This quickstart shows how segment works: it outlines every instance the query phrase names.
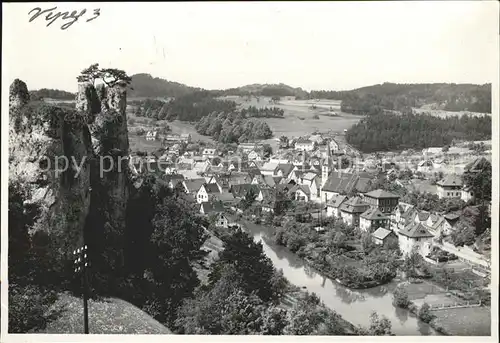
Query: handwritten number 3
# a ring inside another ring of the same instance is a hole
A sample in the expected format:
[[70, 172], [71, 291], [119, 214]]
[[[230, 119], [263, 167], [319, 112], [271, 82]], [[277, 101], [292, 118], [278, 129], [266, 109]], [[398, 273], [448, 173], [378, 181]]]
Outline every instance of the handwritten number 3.
[[94, 17], [87, 20], [85, 21], [88, 22], [89, 22], [95, 19], [100, 16], [100, 9], [94, 9], [94, 15], [95, 15]]

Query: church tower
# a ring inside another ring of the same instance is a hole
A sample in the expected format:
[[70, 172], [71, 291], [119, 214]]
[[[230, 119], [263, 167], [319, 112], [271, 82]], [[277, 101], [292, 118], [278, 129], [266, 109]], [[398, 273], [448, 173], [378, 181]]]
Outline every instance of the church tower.
[[322, 167], [322, 181], [321, 188], [323, 188], [323, 187], [327, 181], [330, 174], [332, 162], [331, 153], [330, 141], [328, 139], [326, 147], [327, 149], [326, 153], [326, 157], [323, 162]]

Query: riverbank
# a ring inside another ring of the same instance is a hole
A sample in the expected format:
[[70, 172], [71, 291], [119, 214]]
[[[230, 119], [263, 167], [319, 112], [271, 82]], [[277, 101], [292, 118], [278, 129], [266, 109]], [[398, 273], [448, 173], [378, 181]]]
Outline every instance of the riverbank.
[[[204, 244], [203, 248], [210, 251], [203, 265], [197, 265], [195, 269], [201, 282], [204, 283], [208, 281], [208, 270], [210, 266], [217, 258], [217, 253], [223, 249], [222, 234], [228, 234], [230, 229], [220, 229], [216, 232], [208, 230], [206, 231], [210, 236]], [[287, 310], [293, 310], [302, 299], [306, 298], [309, 292], [305, 290], [297, 285], [293, 284], [287, 278], [288, 288], [281, 298], [280, 307]], [[336, 320], [340, 330], [345, 335], [360, 335], [360, 328], [347, 320], [337, 313]], [[320, 302], [317, 306], [326, 311], [332, 311], [332, 309], [328, 308], [325, 304]]]
[[270, 234], [275, 244], [285, 247], [302, 258], [312, 267], [334, 280], [351, 289], [367, 289], [386, 284], [394, 279], [399, 262], [399, 250], [397, 245], [391, 244], [377, 245], [373, 243], [370, 235], [362, 232], [339, 222], [331, 222], [327, 224], [328, 228], [325, 232], [318, 232], [314, 229], [315, 223], [303, 223], [289, 218], [279, 225], [270, 227], [272, 231]]
[[270, 258], [276, 268], [282, 270], [284, 275], [290, 282], [316, 294], [327, 307], [335, 311], [354, 326], [369, 327], [370, 323], [369, 314], [373, 311], [388, 318], [392, 324], [392, 332], [398, 336], [414, 336], [441, 335], [427, 324], [421, 321], [407, 310], [395, 307], [392, 303], [392, 294], [397, 284], [398, 277], [389, 283], [384, 285], [362, 290], [352, 290], [327, 277], [312, 267], [296, 254], [284, 247], [278, 245], [271, 239], [272, 233], [269, 227], [255, 224], [251, 222], [247, 223], [238, 220], [246, 232], [253, 236], [254, 240], [263, 244], [265, 254]]

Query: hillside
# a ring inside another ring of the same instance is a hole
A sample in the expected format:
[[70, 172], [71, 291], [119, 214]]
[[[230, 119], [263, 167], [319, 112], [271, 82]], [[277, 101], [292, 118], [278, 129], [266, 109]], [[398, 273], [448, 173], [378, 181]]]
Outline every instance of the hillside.
[[278, 84], [252, 84], [239, 87], [235, 88], [232, 88], [221, 91], [222, 95], [237, 95], [242, 96], [246, 95], [269, 96], [293, 96], [301, 98], [307, 98], [308, 93], [301, 88], [295, 88], [285, 84], [282, 83]]
[[373, 114], [385, 110], [403, 110], [410, 107], [419, 108], [423, 106], [430, 109], [458, 112], [463, 111], [486, 113], [491, 113], [491, 84], [478, 85], [472, 84], [453, 84], [445, 83], [423, 84], [406, 84], [385, 83], [364, 87], [349, 91], [338, 92], [336, 91], [311, 91], [311, 97], [316, 98], [327, 98], [331, 99], [342, 100], [342, 111], [350, 113], [361, 114]]
[[188, 86], [177, 82], [169, 81], [161, 78], [153, 77], [149, 74], [142, 73], [140, 74], [131, 75], [132, 79], [131, 88], [128, 92], [130, 97], [159, 97], [164, 98], [173, 97], [177, 97], [201, 90], [202, 89]]
[[[170, 330], [159, 322], [137, 307], [123, 300], [114, 298], [100, 300], [89, 300], [89, 334], [173, 334]], [[54, 321], [49, 323], [46, 329], [37, 333], [60, 334], [82, 334], [84, 329], [83, 316], [83, 303], [82, 299], [66, 294], [61, 294], [55, 306], [60, 306], [64, 309], [61, 316]]]
[[75, 98], [76, 94], [68, 92], [63, 90], [41, 88], [43, 89], [29, 91], [30, 99], [35, 100], [39, 100], [43, 98], [47, 99], [62, 100], [75, 100]]

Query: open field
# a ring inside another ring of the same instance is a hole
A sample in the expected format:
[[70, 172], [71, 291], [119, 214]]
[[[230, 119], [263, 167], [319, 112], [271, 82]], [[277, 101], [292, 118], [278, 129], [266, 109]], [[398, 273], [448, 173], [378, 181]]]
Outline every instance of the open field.
[[435, 324], [444, 328], [447, 333], [458, 336], [487, 336], [491, 335], [491, 309], [488, 307], [473, 307], [469, 308], [463, 308], [449, 309], [434, 311], [432, 313], [436, 315]]
[[[120, 299], [112, 298], [97, 301], [93, 300], [89, 300], [89, 334], [173, 334], [170, 330], [140, 309], [133, 305]], [[58, 334], [83, 334], [84, 329], [83, 316], [83, 300], [68, 294], [61, 294], [55, 306], [63, 306], [65, 310], [60, 318], [48, 324], [47, 328], [39, 333]]]
[[433, 108], [434, 106], [431, 104], [427, 105], [425, 105], [420, 108], [413, 108], [413, 110], [417, 113], [430, 113], [431, 115], [444, 118], [452, 116], [461, 116], [465, 114], [476, 117], [487, 116], [485, 115], [491, 116], [491, 113], [480, 113], [476, 112], [464, 111], [455, 112], [442, 110]]

